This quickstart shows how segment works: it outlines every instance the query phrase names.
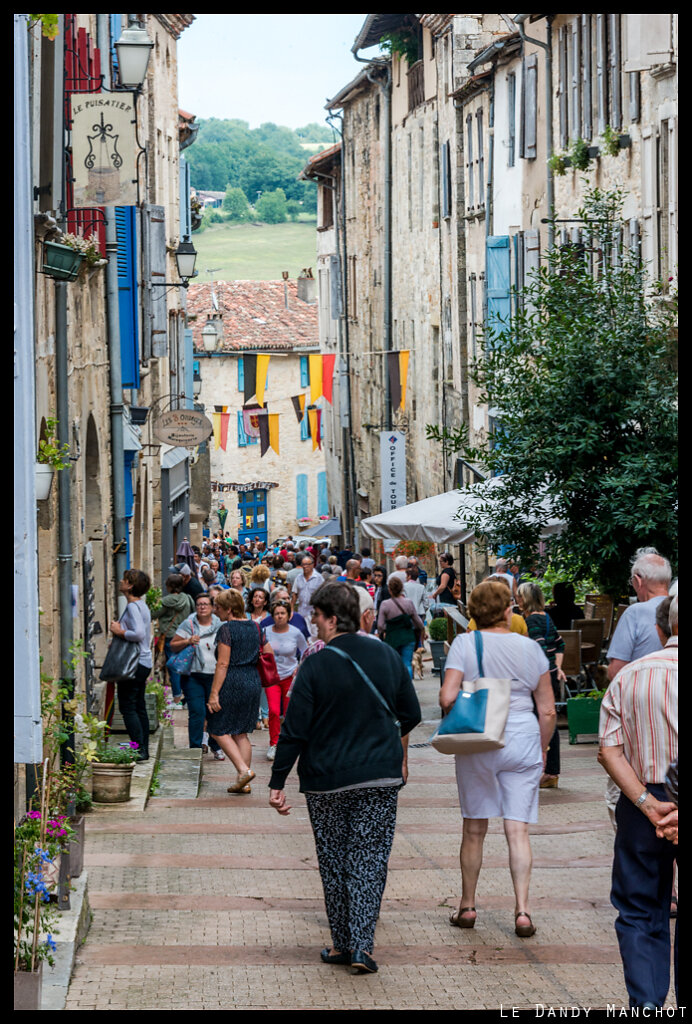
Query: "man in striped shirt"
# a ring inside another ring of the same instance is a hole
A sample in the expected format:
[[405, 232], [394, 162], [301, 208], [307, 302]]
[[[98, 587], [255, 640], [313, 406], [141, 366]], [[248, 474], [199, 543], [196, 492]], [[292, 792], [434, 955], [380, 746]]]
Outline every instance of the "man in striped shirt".
[[[670, 981], [670, 939], [669, 918], [675, 847], [665, 839], [656, 836], [656, 827], [675, 806], [666, 797], [664, 783], [668, 767], [678, 757], [678, 602], [676, 596], [671, 603], [669, 623], [672, 633], [665, 647], [629, 663], [614, 678], [601, 704], [599, 761], [622, 791], [615, 811], [617, 826], [612, 877], [611, 901], [619, 913], [615, 925], [631, 1007], [664, 1007]], [[676, 942], [675, 969], [677, 994], [677, 946]]]

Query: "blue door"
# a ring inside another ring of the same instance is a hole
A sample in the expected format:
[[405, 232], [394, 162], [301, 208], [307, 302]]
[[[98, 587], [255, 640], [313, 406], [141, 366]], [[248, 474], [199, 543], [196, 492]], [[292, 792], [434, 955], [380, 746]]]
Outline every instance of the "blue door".
[[252, 490], [254, 491], [238, 492], [239, 527], [238, 536], [240, 544], [253, 544], [256, 536], [260, 542], [267, 543], [268, 530], [267, 511], [267, 490]]

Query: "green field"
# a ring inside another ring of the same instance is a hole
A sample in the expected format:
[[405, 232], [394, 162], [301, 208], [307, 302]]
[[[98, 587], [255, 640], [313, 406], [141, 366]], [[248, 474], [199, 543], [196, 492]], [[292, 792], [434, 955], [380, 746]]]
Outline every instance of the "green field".
[[[312, 220], [271, 225], [259, 223], [241, 224], [214, 224], [194, 234], [194, 244], [198, 254], [196, 268], [199, 273], [196, 281], [201, 284], [211, 280], [281, 280], [283, 270], [288, 272], [291, 279], [296, 279], [304, 267], [312, 267], [316, 277], [316, 221]], [[215, 273], [211, 276], [205, 272], [213, 269]]]

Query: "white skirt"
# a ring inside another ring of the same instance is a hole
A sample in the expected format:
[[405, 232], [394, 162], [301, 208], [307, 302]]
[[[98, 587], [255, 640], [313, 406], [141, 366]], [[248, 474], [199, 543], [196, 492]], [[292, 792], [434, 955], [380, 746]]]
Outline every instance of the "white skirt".
[[530, 823], [537, 823], [539, 787], [543, 766], [540, 738], [536, 722], [533, 729], [505, 733], [505, 746], [496, 750], [455, 756], [458, 791], [461, 813], [464, 818], [479, 819], [498, 817]]

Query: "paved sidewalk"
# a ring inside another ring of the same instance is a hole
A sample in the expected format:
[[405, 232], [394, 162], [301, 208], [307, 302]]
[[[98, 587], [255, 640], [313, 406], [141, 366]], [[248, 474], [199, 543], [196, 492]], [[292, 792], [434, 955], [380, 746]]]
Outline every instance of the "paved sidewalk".
[[[322, 966], [318, 951], [330, 942], [307, 811], [293, 773], [287, 787], [294, 810], [283, 819], [268, 806], [267, 732], [253, 734], [255, 779], [251, 796], [228, 796], [229, 764], [204, 756], [204, 774], [198, 799], [166, 797], [166, 780], [143, 814], [113, 814], [88, 820], [86, 859], [94, 920], [87, 940], [79, 953], [65, 1009], [491, 1009], [504, 1008], [628, 1006], [608, 895], [613, 835], [603, 798], [604, 776], [596, 761], [596, 744], [568, 745], [566, 729], [561, 733], [563, 761], [560, 789], [542, 791], [539, 823], [533, 827], [532, 914], [538, 930], [532, 939], [521, 940], [514, 935], [513, 898], [501, 821], [491, 821], [478, 893], [478, 920], [475, 930], [450, 928], [448, 917], [458, 904], [460, 819], [452, 761], [426, 744], [439, 718], [437, 677], [430, 674], [428, 661], [426, 678], [416, 683], [425, 718], [411, 738], [409, 783], [400, 796], [398, 823], [376, 941], [379, 974], [353, 977], [346, 968]], [[186, 745], [185, 713], [176, 712], [176, 747]]]

